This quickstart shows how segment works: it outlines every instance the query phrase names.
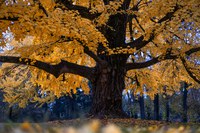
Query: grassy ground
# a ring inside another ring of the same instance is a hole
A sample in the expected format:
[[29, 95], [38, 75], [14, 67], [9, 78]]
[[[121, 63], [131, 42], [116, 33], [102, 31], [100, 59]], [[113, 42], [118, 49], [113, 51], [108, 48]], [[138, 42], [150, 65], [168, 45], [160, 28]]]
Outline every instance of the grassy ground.
[[101, 120], [81, 119], [77, 119], [73, 120], [53, 121], [52, 121], [44, 123], [31, 123], [27, 122], [21, 123], [1, 123], [0, 126], [0, 133], [155, 133], [200, 133], [200, 123], [189, 123], [185, 124], [181, 123], [168, 123], [160, 121], [137, 120], [131, 119], [105, 119]]

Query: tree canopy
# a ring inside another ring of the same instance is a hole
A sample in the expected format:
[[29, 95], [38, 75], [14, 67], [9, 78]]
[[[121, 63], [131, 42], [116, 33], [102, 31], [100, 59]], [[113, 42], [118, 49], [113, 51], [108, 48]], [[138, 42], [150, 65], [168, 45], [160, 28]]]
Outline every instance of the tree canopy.
[[[199, 9], [200, 5], [199, 0], [44, 0], [0, 0], [0, 37], [1, 54], [0, 57], [0, 62], [4, 62], [1, 68], [1, 83], [0, 87], [6, 92], [5, 99], [11, 103], [20, 102], [23, 107], [27, 104], [24, 99], [36, 101], [42, 101], [42, 97], [48, 97], [47, 101], [51, 99], [55, 96], [59, 97], [65, 94], [70, 94], [72, 89], [75, 93], [77, 87], [81, 87], [85, 93], [89, 93], [88, 81], [91, 81], [94, 88], [93, 93], [94, 97], [98, 97], [105, 92], [111, 99], [118, 96], [117, 92], [122, 93], [122, 89], [133, 89], [135, 94], [140, 93], [145, 93], [153, 97], [154, 94], [166, 91], [171, 94], [178, 89], [182, 80], [194, 86], [200, 85], [200, 11]], [[40, 88], [40, 94], [38, 94], [36, 88]], [[122, 80], [122, 85], [116, 84]], [[94, 86], [100, 86], [101, 90]], [[117, 73], [122, 77], [116, 76]], [[107, 91], [110, 88], [111, 92]]]

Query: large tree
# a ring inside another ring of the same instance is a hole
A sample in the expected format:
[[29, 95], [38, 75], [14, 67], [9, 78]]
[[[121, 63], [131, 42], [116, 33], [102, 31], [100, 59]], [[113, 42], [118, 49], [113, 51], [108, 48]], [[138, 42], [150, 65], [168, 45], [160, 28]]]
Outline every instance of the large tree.
[[[91, 111], [92, 115], [101, 116], [107, 115], [118, 116], [122, 114], [122, 92], [125, 88], [129, 89], [134, 87], [134, 93], [146, 93], [153, 97], [154, 93], [155, 94], [163, 91], [158, 88], [168, 87], [169, 93], [178, 85], [181, 80], [188, 82], [192, 84], [200, 83], [199, 66], [200, 49], [199, 30], [200, 19], [199, 0], [112, 0], [19, 0], [1, 0], [0, 9], [0, 30], [3, 34], [1, 36], [1, 43], [3, 51], [0, 57], [0, 62], [20, 64], [24, 66], [16, 65], [13, 67], [19, 67], [20, 71], [11, 72], [5, 71], [13, 66], [6, 66], [2, 67], [2, 86], [8, 93], [7, 97], [8, 102], [11, 96], [15, 99], [10, 102], [16, 101], [17, 97], [16, 95], [17, 88], [26, 88], [24, 92], [30, 92], [28, 88], [33, 88], [38, 87], [44, 95], [51, 93], [57, 97], [68, 93], [73, 89], [75, 93], [77, 87], [81, 87], [87, 94], [89, 92], [88, 83], [88, 79], [92, 84], [92, 88], [93, 102]], [[33, 94], [38, 95], [35, 92], [23, 96], [32, 100]], [[12, 34], [12, 40], [8, 37], [8, 33]], [[9, 92], [14, 88], [14, 92], [10, 95]], [[13, 82], [18, 82], [11, 88]], [[24, 79], [18, 78], [23, 76], [27, 77]], [[9, 46], [9, 50], [5, 49]]]

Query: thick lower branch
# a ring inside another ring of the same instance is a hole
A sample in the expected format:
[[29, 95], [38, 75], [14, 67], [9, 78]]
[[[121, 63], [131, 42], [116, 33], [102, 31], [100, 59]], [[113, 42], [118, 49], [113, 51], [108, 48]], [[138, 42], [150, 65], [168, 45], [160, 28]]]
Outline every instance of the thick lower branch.
[[91, 68], [86, 66], [77, 65], [77, 64], [62, 60], [61, 61], [59, 64], [53, 65], [40, 61], [27, 58], [16, 57], [12, 56], [0, 56], [0, 62], [9, 63], [15, 63], [25, 65], [33, 66], [40, 69], [45, 71], [55, 76], [55, 77], [59, 77], [61, 74], [65, 73], [69, 73], [79, 75], [88, 79], [91, 80], [93, 79], [95, 71], [95, 68]]

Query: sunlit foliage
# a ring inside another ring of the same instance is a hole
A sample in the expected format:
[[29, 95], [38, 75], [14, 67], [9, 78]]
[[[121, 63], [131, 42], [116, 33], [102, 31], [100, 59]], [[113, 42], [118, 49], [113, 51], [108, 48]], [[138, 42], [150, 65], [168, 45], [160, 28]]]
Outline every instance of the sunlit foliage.
[[[108, 60], [103, 59], [109, 57], [110, 59], [116, 55], [125, 55], [127, 62], [121, 66], [126, 73], [125, 81], [126, 89], [133, 89], [135, 94], [140, 93], [145, 93], [153, 97], [155, 93], [163, 93], [163, 87], [166, 87], [169, 94], [172, 94], [179, 89], [180, 82], [184, 81], [191, 85], [195, 86], [199, 85], [200, 81], [200, 20], [199, 0], [124, 0], [120, 1], [98, 0], [67, 0], [65, 1], [59, 0], [0, 0], [0, 38], [0, 46], [3, 51], [0, 58], [0, 62], [17, 63], [25, 65], [2, 64], [0, 76], [1, 74], [0, 86], [6, 93], [5, 98], [7, 102], [14, 103], [18, 102], [23, 107], [27, 104], [24, 99], [28, 99], [41, 101], [41, 95], [51, 96], [47, 101], [52, 98], [59, 97], [65, 94], [69, 94], [72, 89], [75, 93], [77, 87], [81, 87], [85, 93], [89, 93], [88, 80], [96, 79], [94, 76], [98, 75], [98, 68], [103, 68], [102, 66], [110, 65]], [[21, 57], [13, 61], [4, 57], [12, 56]], [[43, 66], [36, 63], [45, 62]], [[35, 88], [40, 88], [40, 94]], [[76, 68], [68, 67], [73, 64]], [[81, 71], [78, 69], [84, 67]], [[115, 67], [111, 65], [111, 69]], [[106, 68], [107, 72], [110, 68]], [[57, 67], [63, 65], [61, 68]]]

